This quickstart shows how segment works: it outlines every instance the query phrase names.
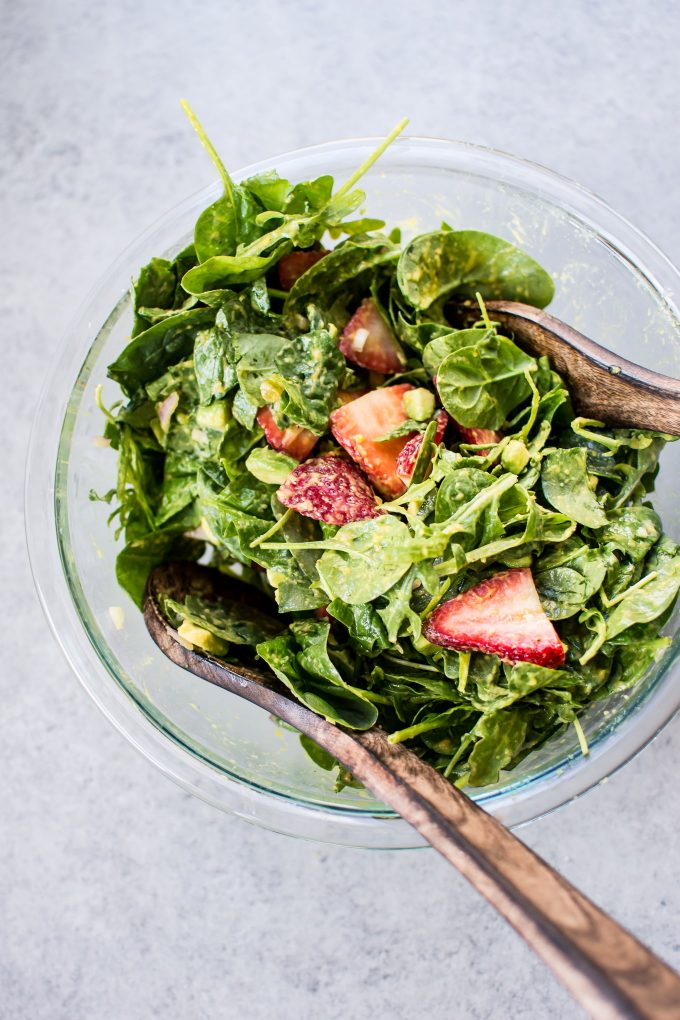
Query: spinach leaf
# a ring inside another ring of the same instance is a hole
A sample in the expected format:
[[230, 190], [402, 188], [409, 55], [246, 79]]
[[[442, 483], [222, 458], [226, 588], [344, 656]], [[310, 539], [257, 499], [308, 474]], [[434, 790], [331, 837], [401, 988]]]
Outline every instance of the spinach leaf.
[[304, 734], [300, 734], [300, 743], [307, 754], [314, 763], [326, 771], [330, 771], [338, 765], [337, 761], [330, 753], [326, 751]]
[[635, 624], [646, 624], [658, 618], [675, 603], [680, 586], [680, 553], [665, 556], [656, 563], [649, 563], [654, 568], [648, 575], [650, 579], [646, 584], [632, 588], [608, 615], [606, 637], [610, 640]]
[[458, 423], [467, 427], [497, 429], [502, 426], [508, 414], [532, 392], [525, 374], [535, 369], [537, 363], [525, 354], [509, 339], [491, 334], [475, 346], [463, 347], [445, 357], [437, 369], [437, 386], [443, 406]]
[[147, 579], [152, 570], [163, 563], [175, 560], [196, 560], [204, 551], [204, 543], [185, 537], [188, 521], [184, 521], [180, 527], [169, 522], [166, 528], [132, 536], [116, 557], [116, 577], [118, 582], [138, 606], [142, 609]]
[[575, 447], [570, 449], [553, 451], [544, 458], [541, 473], [541, 482], [544, 496], [551, 506], [580, 524], [595, 529], [604, 527], [607, 523], [607, 516], [590, 485], [587, 467], [587, 458], [585, 450]]
[[217, 291], [238, 284], [250, 283], [258, 279], [285, 254], [292, 249], [292, 244], [284, 239], [277, 242], [266, 255], [215, 255], [188, 271], [182, 279], [182, 287], [190, 294], [203, 296], [204, 292]]
[[526, 737], [527, 724], [523, 712], [518, 708], [510, 708], [483, 715], [471, 733], [476, 742], [468, 759], [469, 775], [470, 786], [484, 786], [498, 781], [500, 771], [508, 766], [519, 754]]
[[235, 368], [230, 362], [227, 340], [222, 330], [216, 327], [209, 330], [202, 330], [195, 336], [193, 355], [193, 363], [200, 402], [206, 405], [216, 399], [220, 399], [236, 385], [237, 380]]
[[386, 236], [378, 236], [350, 238], [340, 244], [303, 274], [291, 288], [284, 305], [284, 319], [290, 325], [294, 325], [298, 315], [305, 313], [308, 305], [313, 304], [324, 310], [326, 316], [335, 305], [335, 316], [338, 311], [337, 301], [340, 297], [339, 308], [342, 315], [347, 316], [347, 305], [358, 296], [362, 288], [367, 291], [366, 274], [396, 260], [399, 250]]
[[[338, 681], [338, 675], [323, 648], [323, 636], [300, 633], [296, 634], [292, 630], [257, 645], [256, 651], [278, 677], [304, 705], [321, 715], [329, 721], [354, 729], [362, 730], [369, 729], [377, 720], [377, 710], [374, 704], [364, 698], [354, 689]], [[314, 674], [307, 672], [303, 663], [314, 669]]]
[[108, 376], [118, 382], [126, 393], [133, 394], [143, 385], [157, 378], [170, 366], [180, 361], [191, 353], [197, 333], [214, 322], [214, 312], [207, 308], [193, 308], [176, 314], [152, 326], [133, 338], [116, 360], [108, 368]]
[[553, 299], [554, 287], [551, 277], [532, 258], [510, 243], [492, 235], [473, 230], [457, 231], [444, 230], [418, 236], [404, 250], [399, 259], [397, 277], [401, 292], [412, 305], [419, 309], [426, 309], [442, 297], [474, 298], [478, 291], [486, 299], [505, 299], [519, 301], [543, 308]]
[[442, 362], [451, 354], [455, 353], [465, 348], [474, 347], [494, 334], [489, 329], [471, 328], [446, 333], [438, 336], [428, 342], [422, 353], [422, 359], [424, 367], [431, 376], [438, 376]]
[[173, 308], [177, 281], [176, 273], [173, 264], [166, 259], [152, 258], [148, 264], [141, 269], [133, 289], [133, 298], [135, 317], [132, 332], [133, 337], [146, 330], [149, 325], [148, 317], [143, 313], [142, 309], [149, 308], [155, 308], [164, 310]]
[[274, 415], [280, 428], [295, 425], [308, 429], [319, 436], [328, 429], [330, 412], [335, 408], [339, 386], [346, 374], [345, 361], [334, 340], [326, 330], [318, 329], [288, 342], [279, 352], [269, 380], [273, 388], [281, 391], [278, 400], [274, 405]]
[[534, 579], [544, 611], [551, 620], [565, 619], [579, 612], [585, 604], [588, 598], [586, 583], [583, 575], [569, 566], [562, 566], [545, 570], [534, 575]]
[[327, 607], [328, 613], [346, 627], [354, 644], [359, 651], [367, 655], [374, 655], [389, 647], [391, 643], [388, 638], [384, 623], [377, 611], [370, 603], [355, 605], [350, 605], [339, 598], [333, 600]]
[[236, 375], [244, 395], [256, 409], [266, 403], [262, 393], [262, 386], [276, 371], [277, 361], [290, 341], [280, 335], [240, 333], [234, 336], [235, 355], [238, 359], [236, 363]]
[[331, 600], [339, 599], [350, 605], [358, 606], [371, 601], [390, 589], [403, 575], [411, 564], [409, 545], [411, 537], [407, 525], [391, 515], [383, 515], [376, 518], [348, 524], [339, 529], [333, 541], [333, 548], [325, 551], [318, 562], [317, 567], [321, 581]]
[[189, 595], [182, 603], [169, 597], [163, 598], [163, 610], [169, 617], [173, 616], [180, 620], [186, 620], [206, 630], [230, 644], [254, 646], [281, 632], [284, 627], [283, 623], [250, 606], [240, 607], [232, 603], [228, 604], [217, 602], [198, 596]]
[[644, 559], [661, 536], [661, 522], [657, 514], [652, 508], [644, 506], [634, 506], [616, 509], [609, 512], [607, 525], [598, 533], [598, 540], [630, 557], [635, 563]]
[[468, 504], [484, 489], [492, 485], [494, 480], [492, 476], [485, 472], [476, 468], [469, 468], [463, 467], [445, 477], [437, 492], [435, 507], [435, 521], [440, 522], [445, 522], [449, 520], [464, 506]]

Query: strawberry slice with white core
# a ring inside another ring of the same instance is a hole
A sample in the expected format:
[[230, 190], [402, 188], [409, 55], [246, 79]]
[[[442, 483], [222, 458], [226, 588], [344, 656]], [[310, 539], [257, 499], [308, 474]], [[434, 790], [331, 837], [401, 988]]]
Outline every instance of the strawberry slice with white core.
[[288, 292], [300, 277], [328, 253], [325, 249], [320, 251], [294, 251], [282, 257], [278, 264], [278, 273], [280, 288]]
[[406, 363], [406, 357], [400, 344], [372, 298], [365, 298], [344, 329], [339, 342], [339, 349], [350, 362], [370, 371], [388, 374], [402, 371]]
[[409, 440], [408, 436], [377, 442], [375, 440], [389, 433], [408, 420], [403, 405], [403, 395], [414, 387], [409, 384], [400, 384], [390, 387], [374, 390], [334, 410], [330, 416], [331, 430], [336, 440], [365, 472], [381, 494], [389, 498], [394, 498], [402, 494], [406, 487], [398, 473], [397, 462], [400, 454]]
[[317, 443], [320, 437], [305, 428], [295, 426], [291, 426], [283, 430], [278, 427], [270, 408], [265, 406], [257, 411], [257, 422], [264, 431], [267, 442], [275, 450], [285, 453], [298, 460], [302, 460], [307, 457]]
[[544, 613], [529, 568], [507, 570], [495, 575], [438, 607], [428, 619], [423, 634], [431, 643], [466, 652], [477, 651], [496, 655], [511, 662], [524, 661], [550, 668], [559, 668], [565, 662], [565, 652], [555, 628]]
[[[470, 427], [464, 427], [452, 419], [454, 425], [464, 442], [473, 445], [477, 445], [486, 444], [489, 449], [500, 442], [503, 437], [503, 433], [498, 431], [484, 428]], [[483, 456], [489, 451], [485, 450], [475, 451], [478, 455]]]
[[[404, 484], [408, 487], [423, 441], [423, 435], [419, 433], [409, 439], [399, 455], [397, 461], [397, 472]], [[447, 413], [444, 409], [439, 409], [436, 416], [437, 428], [433, 438], [434, 444], [441, 444], [449, 419]]]
[[363, 474], [355, 464], [341, 456], [332, 455], [310, 459], [292, 470], [277, 492], [277, 497], [282, 504], [307, 517], [327, 523], [341, 526], [348, 523], [372, 518], [380, 514], [375, 494]]

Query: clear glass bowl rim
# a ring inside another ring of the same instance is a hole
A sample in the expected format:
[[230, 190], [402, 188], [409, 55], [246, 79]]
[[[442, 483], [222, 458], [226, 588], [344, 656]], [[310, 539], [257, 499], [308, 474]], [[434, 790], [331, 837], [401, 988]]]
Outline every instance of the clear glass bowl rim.
[[[401, 820], [385, 813], [314, 807], [229, 778], [180, 746], [148, 719], [118, 685], [80, 617], [59, 556], [55, 512], [55, 464], [65, 417], [86, 357], [118, 303], [102, 318], [97, 298], [110, 279], [117, 276], [147, 239], [191, 209], [206, 206], [219, 192], [219, 184], [212, 183], [164, 214], [123, 251], [93, 288], [70, 325], [47, 376], [35, 415], [27, 459], [25, 520], [30, 562], [39, 599], [52, 631], [69, 664], [100, 709], [133, 746], [183, 788], [219, 808], [276, 831], [325, 842], [373, 848], [402, 848], [422, 845], [422, 840]], [[586, 225], [639, 271], [677, 317], [673, 295], [679, 292], [680, 273], [654, 243], [591, 191], [540, 165], [491, 148], [453, 140], [402, 136], [388, 149], [378, 165], [416, 165], [440, 156], [443, 161], [465, 160], [465, 169], [499, 181], [507, 181], [552, 201]], [[571, 760], [561, 768], [489, 797], [482, 790], [475, 798], [509, 825], [521, 825], [573, 800], [607, 778], [649, 743], [680, 708], [680, 684], [674, 683], [680, 644], [680, 634], [675, 634], [666, 669], [651, 688], [633, 697], [629, 708], [585, 758]], [[250, 165], [234, 173], [235, 180], [275, 167], [284, 172], [287, 163], [322, 161], [327, 154], [352, 154], [357, 166], [381, 139], [355, 138], [301, 148]], [[69, 337], [87, 335], [90, 342], [72, 348]]]

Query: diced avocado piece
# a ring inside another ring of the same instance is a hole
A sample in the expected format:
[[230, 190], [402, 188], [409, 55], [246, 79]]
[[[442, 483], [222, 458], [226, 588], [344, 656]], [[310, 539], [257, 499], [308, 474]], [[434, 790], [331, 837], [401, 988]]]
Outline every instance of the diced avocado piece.
[[283, 382], [279, 379], [272, 377], [262, 381], [260, 385], [260, 392], [264, 400], [270, 404], [278, 401], [285, 389]]
[[530, 458], [529, 451], [523, 442], [519, 440], [511, 439], [501, 453], [501, 464], [511, 473], [518, 474], [525, 468]]
[[260, 447], [253, 450], [249, 455], [246, 461], [246, 468], [259, 480], [268, 484], [282, 484], [294, 468], [298, 466], [298, 462], [285, 454], [273, 450], [267, 447]]
[[185, 642], [193, 646], [196, 646], [212, 654], [219, 655], [225, 654], [228, 649], [228, 643], [214, 635], [207, 630], [194, 624], [188, 620], [184, 620], [179, 627], [177, 631], [180, 638]]
[[224, 431], [228, 421], [228, 409], [225, 401], [216, 401], [207, 406], [198, 406], [196, 413], [196, 421], [199, 426], [203, 428], [209, 428], [216, 431]]
[[409, 418], [415, 421], [424, 421], [429, 420], [433, 416], [435, 408], [435, 398], [431, 391], [423, 388], [417, 388], [408, 391], [404, 394], [403, 401], [404, 411]]

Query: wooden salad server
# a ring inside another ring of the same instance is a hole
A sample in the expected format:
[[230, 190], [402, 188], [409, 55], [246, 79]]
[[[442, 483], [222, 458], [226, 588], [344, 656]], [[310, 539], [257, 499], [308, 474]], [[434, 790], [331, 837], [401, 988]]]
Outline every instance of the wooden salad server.
[[391, 745], [384, 730], [350, 731], [330, 723], [299, 703], [264, 664], [232, 665], [202, 651], [186, 648], [162, 613], [160, 598], [164, 593], [179, 601], [191, 594], [266, 610], [268, 600], [243, 584], [195, 563], [172, 563], [155, 568], [148, 580], [144, 613], [146, 624], [156, 644], [173, 662], [197, 676], [255, 704], [304, 733], [346, 766], [380, 801], [391, 806], [437, 850], [507, 919], [590, 1015], [598, 1020], [677, 1020], [680, 1015], [680, 976], [600, 909], [499, 822], [402, 744]]
[[[648, 429], [680, 436], [680, 381], [637, 365], [603, 347], [552, 315], [538, 308], [517, 302], [498, 300], [485, 303], [489, 318], [514, 335], [520, 346], [535, 356], [549, 355], [553, 368], [569, 382], [574, 405], [579, 414], [616, 426], [639, 429]], [[479, 320], [479, 307], [470, 305], [462, 308], [464, 319]]]

